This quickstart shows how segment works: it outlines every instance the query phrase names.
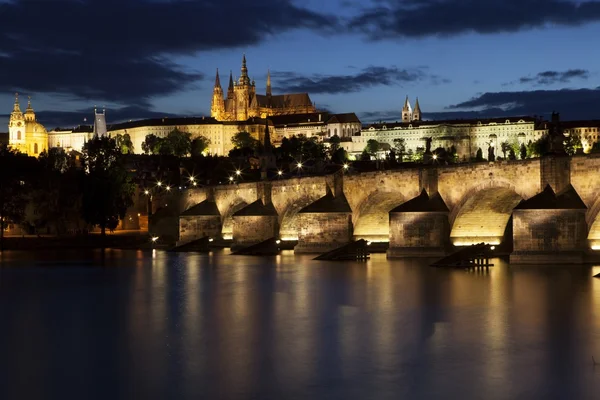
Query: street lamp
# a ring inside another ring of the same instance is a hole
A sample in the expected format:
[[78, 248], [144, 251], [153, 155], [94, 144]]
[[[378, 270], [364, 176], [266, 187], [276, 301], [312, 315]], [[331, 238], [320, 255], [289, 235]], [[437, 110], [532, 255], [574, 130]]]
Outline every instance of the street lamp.
[[438, 157], [435, 153], [433, 156], [433, 160], [437, 160]]
[[160, 181], [158, 181], [157, 184], [158, 187], [161, 187], [162, 186], [162, 182]]
[[241, 169], [240, 171], [239, 169], [235, 171], [236, 175], [239, 176], [241, 175]]
[[343, 163], [343, 168], [344, 170], [348, 170], [349, 168], [349, 166], [346, 162], [344, 165]]
[[282, 176], [283, 175], [283, 171], [279, 170], [278, 173], [279, 176]]
[[145, 195], [149, 195], [150, 191], [149, 193], [149, 190], [145, 190], [144, 193]]
[[170, 186], [166, 186], [166, 191], [168, 191], [168, 193], [171, 189], [171, 187]]
[[229, 179], [230, 182], [233, 182], [234, 181], [234, 177], [232, 176], [230, 176]]

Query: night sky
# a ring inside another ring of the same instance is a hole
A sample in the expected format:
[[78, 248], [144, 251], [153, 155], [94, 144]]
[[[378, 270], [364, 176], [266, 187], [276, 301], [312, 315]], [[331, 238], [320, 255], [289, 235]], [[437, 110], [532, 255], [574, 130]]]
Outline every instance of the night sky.
[[600, 119], [600, 1], [533, 0], [195, 0], [0, 0], [0, 131], [5, 131], [15, 92], [21, 93], [23, 104], [30, 94], [39, 119], [49, 130], [57, 126], [73, 127], [92, 115], [94, 105], [106, 106], [108, 123], [147, 117], [208, 115], [216, 67], [226, 91], [229, 70], [239, 77], [242, 54], [246, 53], [250, 77], [256, 80], [257, 91], [264, 94], [267, 68], [272, 70], [274, 94], [308, 91], [319, 108], [337, 112], [356, 112], [363, 121], [397, 120], [406, 94], [413, 101], [418, 96], [425, 119], [513, 115], [547, 115], [556, 109], [564, 119]]

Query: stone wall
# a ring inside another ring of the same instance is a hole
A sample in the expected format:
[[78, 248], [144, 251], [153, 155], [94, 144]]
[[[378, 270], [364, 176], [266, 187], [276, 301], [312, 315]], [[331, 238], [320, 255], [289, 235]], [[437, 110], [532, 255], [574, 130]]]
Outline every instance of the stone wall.
[[273, 237], [277, 237], [278, 233], [278, 225], [277, 216], [233, 216], [233, 227], [232, 231], [233, 239], [232, 250], [234, 250], [262, 242]]
[[352, 218], [350, 213], [300, 213], [300, 228], [298, 236], [298, 244], [294, 249], [296, 253], [323, 253], [332, 250], [350, 242], [352, 239]]
[[388, 253], [388, 258], [405, 257], [415, 257], [443, 255], [447, 247], [449, 234], [448, 219], [448, 213], [440, 212], [403, 212], [399, 213], [390, 213], [389, 228], [390, 235], [389, 239], [390, 243]]
[[551, 210], [544, 209], [540, 210], [513, 210], [513, 230], [514, 250], [511, 256], [511, 263], [551, 263], [549, 264], [580, 262], [587, 245], [587, 227], [585, 219], [585, 210]]
[[216, 238], [221, 236], [221, 216], [180, 216], [179, 221], [179, 239], [178, 243], [183, 244], [208, 236], [209, 237]]

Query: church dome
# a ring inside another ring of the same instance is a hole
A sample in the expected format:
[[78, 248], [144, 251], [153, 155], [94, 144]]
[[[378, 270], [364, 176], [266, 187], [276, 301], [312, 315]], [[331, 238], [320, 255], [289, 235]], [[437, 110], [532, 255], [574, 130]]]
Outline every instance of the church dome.
[[47, 131], [45, 127], [41, 124], [39, 122], [35, 122], [34, 127], [34, 132], [37, 133], [47, 133]]

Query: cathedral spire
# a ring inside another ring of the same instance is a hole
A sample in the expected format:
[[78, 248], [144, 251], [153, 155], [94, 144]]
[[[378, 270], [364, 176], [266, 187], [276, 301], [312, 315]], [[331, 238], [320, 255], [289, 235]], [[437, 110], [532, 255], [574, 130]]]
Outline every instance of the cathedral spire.
[[217, 87], [221, 88], [221, 86], [219, 74], [218, 68], [217, 67], [216, 74], [215, 83], [214, 87], [217, 88]]
[[418, 97], [416, 98], [415, 107], [413, 111], [412, 116], [413, 121], [421, 121], [422, 115], [422, 114], [419, 103]]
[[244, 53], [243, 57], [241, 70], [240, 83], [242, 85], [249, 85], [250, 81], [248, 75], [248, 70], [246, 64], [246, 58]]
[[271, 86], [271, 80], [270, 71], [268, 68], [267, 78], [266, 91], [266, 95], [270, 97], [272, 95]]

